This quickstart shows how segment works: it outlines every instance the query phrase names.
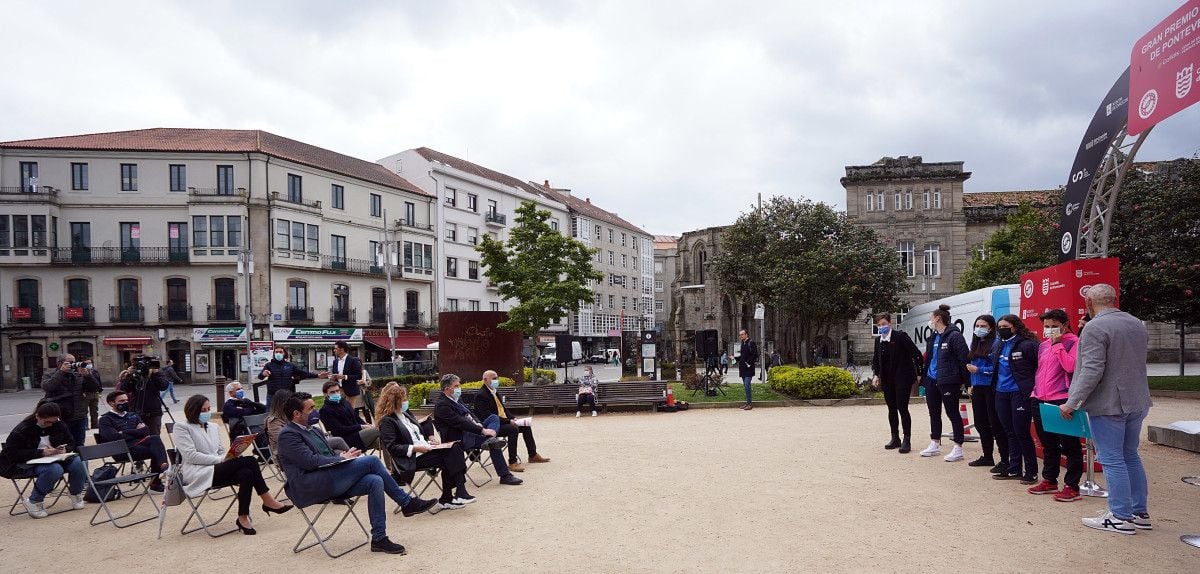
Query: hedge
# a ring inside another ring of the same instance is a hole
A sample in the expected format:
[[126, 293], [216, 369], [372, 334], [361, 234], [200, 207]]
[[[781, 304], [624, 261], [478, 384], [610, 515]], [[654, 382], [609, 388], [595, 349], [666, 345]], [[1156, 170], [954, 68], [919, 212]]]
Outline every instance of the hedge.
[[[545, 378], [547, 383], [552, 383], [556, 382], [556, 371], [545, 369], [538, 369], [537, 372], [540, 377]], [[524, 379], [527, 384], [535, 384], [533, 380], [533, 369], [526, 367], [524, 369]]]
[[850, 397], [856, 395], [856, 386], [853, 376], [845, 370], [837, 367], [825, 366], [806, 368], [791, 366], [778, 366], [770, 369], [768, 376], [768, 385], [772, 390], [796, 399], [837, 399]]
[[[427, 382], [412, 385], [408, 389], [409, 399], [410, 405], [417, 406], [422, 405], [431, 392], [435, 395], [441, 392], [440, 382]], [[477, 389], [482, 387], [482, 381], [476, 381], [461, 384], [461, 388], [466, 389]], [[507, 377], [499, 377], [500, 382], [502, 387], [511, 387], [515, 386], [515, 381]]]
[[389, 382], [394, 381], [403, 386], [411, 385], [428, 382], [433, 382], [438, 380], [438, 375], [404, 375], [392, 376], [387, 376], [372, 378], [373, 385], [379, 388], [381, 388]]

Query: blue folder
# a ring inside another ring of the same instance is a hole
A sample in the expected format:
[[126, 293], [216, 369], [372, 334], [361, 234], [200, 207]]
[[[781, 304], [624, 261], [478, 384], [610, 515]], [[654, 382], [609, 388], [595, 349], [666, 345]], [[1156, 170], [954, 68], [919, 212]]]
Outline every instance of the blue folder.
[[1047, 432], [1064, 435], [1081, 437], [1090, 439], [1092, 435], [1087, 413], [1083, 411], [1075, 411], [1071, 420], [1062, 419], [1059, 406], [1042, 402], [1039, 406], [1043, 427]]

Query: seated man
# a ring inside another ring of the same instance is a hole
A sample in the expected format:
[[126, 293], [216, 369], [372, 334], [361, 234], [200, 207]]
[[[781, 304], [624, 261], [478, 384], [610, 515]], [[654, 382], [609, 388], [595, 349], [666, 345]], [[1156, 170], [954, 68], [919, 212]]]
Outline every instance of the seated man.
[[[389, 540], [386, 533], [387, 516], [385, 495], [400, 504], [403, 515], [407, 517], [424, 512], [434, 506], [434, 501], [410, 497], [396, 482], [377, 457], [362, 455], [356, 448], [336, 456], [324, 438], [324, 434], [308, 426], [309, 415], [314, 411], [312, 399], [302, 400], [294, 396], [286, 401], [284, 410], [290, 421], [280, 432], [277, 456], [288, 479], [285, 485], [286, 492], [291, 501], [301, 508], [336, 498], [345, 498], [366, 495], [371, 534], [371, 551], [393, 554], [406, 554], [405, 547]], [[320, 467], [334, 463], [338, 463], [342, 458], [351, 461], [326, 468]]]
[[458, 375], [448, 374], [441, 378], [440, 382], [442, 393], [435, 406], [434, 414], [435, 424], [443, 442], [460, 441], [465, 450], [480, 449], [490, 449], [493, 464], [500, 477], [500, 483], [507, 485], [520, 485], [523, 481], [512, 474], [501, 451], [507, 443], [504, 439], [497, 438], [500, 423], [498, 415], [491, 415], [481, 423], [466, 406], [459, 403], [461, 392], [461, 383]]
[[[150, 471], [160, 473], [166, 469], [168, 465], [165, 446], [160, 437], [151, 435], [149, 427], [135, 413], [131, 413], [128, 394], [122, 391], [112, 391], [105, 397], [111, 411], [101, 416], [99, 422], [99, 438], [102, 443], [125, 440], [132, 460], [150, 460]], [[163, 487], [161, 480], [156, 477], [150, 485], [151, 490], [162, 491]]]
[[323, 384], [322, 388], [325, 398], [324, 404], [319, 411], [319, 420], [329, 433], [344, 440], [350, 447], [365, 450], [376, 441], [379, 435], [379, 430], [361, 419], [347, 401], [344, 400], [343, 390], [337, 381], [328, 381]]
[[33, 414], [20, 421], [8, 436], [0, 452], [0, 476], [11, 479], [37, 477], [26, 498], [21, 501], [31, 518], [45, 518], [48, 514], [44, 508], [44, 498], [51, 493], [64, 474], [68, 477], [68, 490], [72, 507], [77, 510], [86, 507], [82, 492], [86, 486], [86, 466], [78, 456], [70, 457], [64, 461], [30, 465], [28, 461], [46, 456], [52, 456], [76, 451], [73, 437], [66, 423], [61, 422], [61, 409], [57, 403], [45, 402], [37, 406]]
[[545, 463], [551, 460], [538, 455], [531, 426], [518, 426], [508, 416], [499, 397], [496, 392], [499, 387], [498, 374], [492, 370], [484, 371], [482, 378], [483, 384], [479, 392], [475, 395], [474, 406], [474, 412], [477, 417], [485, 420], [494, 414], [499, 418], [500, 424], [497, 435], [506, 439], [508, 448], [508, 468], [514, 472], [523, 472], [524, 468], [518, 461], [517, 452], [518, 446], [516, 442], [518, 433], [523, 437], [527, 450], [529, 463]]
[[223, 419], [229, 432], [231, 438], [249, 434], [249, 430], [242, 419], [247, 416], [265, 413], [267, 409], [265, 405], [256, 402], [246, 397], [246, 392], [238, 381], [228, 383], [225, 387], [227, 398], [221, 410]]

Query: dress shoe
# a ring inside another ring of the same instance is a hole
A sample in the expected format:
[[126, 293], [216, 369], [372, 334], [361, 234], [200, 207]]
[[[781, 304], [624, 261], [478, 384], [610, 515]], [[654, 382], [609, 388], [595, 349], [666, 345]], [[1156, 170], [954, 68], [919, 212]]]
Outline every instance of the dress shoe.
[[542, 456], [539, 454], [534, 454], [529, 457], [528, 462], [533, 463], [549, 463], [550, 459]]
[[490, 437], [481, 444], [480, 448], [485, 449], [491, 449], [496, 450], [505, 448], [507, 445], [507, 440], [502, 438], [494, 437]]
[[508, 464], [509, 470], [513, 472], [524, 472], [524, 467], [521, 463], [517, 462], [513, 462]]
[[511, 474], [500, 478], [500, 484], [507, 485], [519, 485], [523, 483], [522, 479], [518, 478]]
[[240, 519], [235, 520], [235, 524], [240, 532], [245, 535], [255, 535], [257, 534], [256, 530], [252, 527], [246, 527], [242, 525]]
[[273, 513], [276, 514], [283, 514], [291, 510], [294, 507], [291, 505], [284, 505], [278, 509], [269, 507], [265, 504], [262, 505], [262, 510], [269, 515]]
[[386, 536], [380, 540], [371, 542], [371, 552], [379, 552], [391, 554], [406, 555], [406, 550], [404, 546], [390, 541]]
[[409, 503], [401, 508], [402, 513], [404, 517], [410, 517], [427, 511], [438, 503], [436, 500], [426, 500], [418, 498], [412, 498]]
[[898, 448], [901, 444], [900, 440], [898, 435], [892, 435], [891, 440], [886, 444], [885, 444], [883, 448], [890, 450]]

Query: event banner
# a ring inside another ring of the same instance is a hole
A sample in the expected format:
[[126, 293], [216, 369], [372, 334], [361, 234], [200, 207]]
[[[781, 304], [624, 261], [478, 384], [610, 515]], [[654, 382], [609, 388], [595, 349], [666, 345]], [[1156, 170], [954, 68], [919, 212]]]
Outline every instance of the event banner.
[[1200, 89], [1193, 89], [1200, 63], [1200, 0], [1188, 0], [1186, 3], [1153, 28], [1132, 47], [1130, 63], [1130, 97], [1135, 101], [1128, 111], [1129, 135], [1136, 135], [1200, 100]]
[[1060, 262], [1074, 260], [1078, 253], [1080, 224], [1088, 195], [1110, 145], [1126, 122], [1125, 108], [1128, 103], [1129, 72], [1127, 68], [1110, 89], [1102, 101], [1086, 131], [1075, 157], [1064, 193], [1063, 215], [1060, 221], [1060, 249], [1058, 258]]
[[264, 366], [270, 361], [274, 345], [273, 341], [249, 341], [251, 380], [257, 380]]
[[217, 343], [240, 342], [246, 341], [246, 331], [245, 327], [213, 327], [211, 328], [193, 328], [193, 341], [200, 343]]
[[1079, 319], [1087, 313], [1084, 297], [1093, 284], [1106, 283], [1119, 290], [1119, 260], [1115, 258], [1073, 260], [1021, 275], [1020, 312], [1021, 319], [1031, 331], [1040, 336], [1042, 327], [1039, 315], [1051, 309], [1062, 309], [1066, 311], [1073, 331], [1077, 331]]
[[274, 327], [272, 331], [273, 339], [278, 342], [299, 341], [362, 341], [363, 329], [349, 328], [300, 328]]

